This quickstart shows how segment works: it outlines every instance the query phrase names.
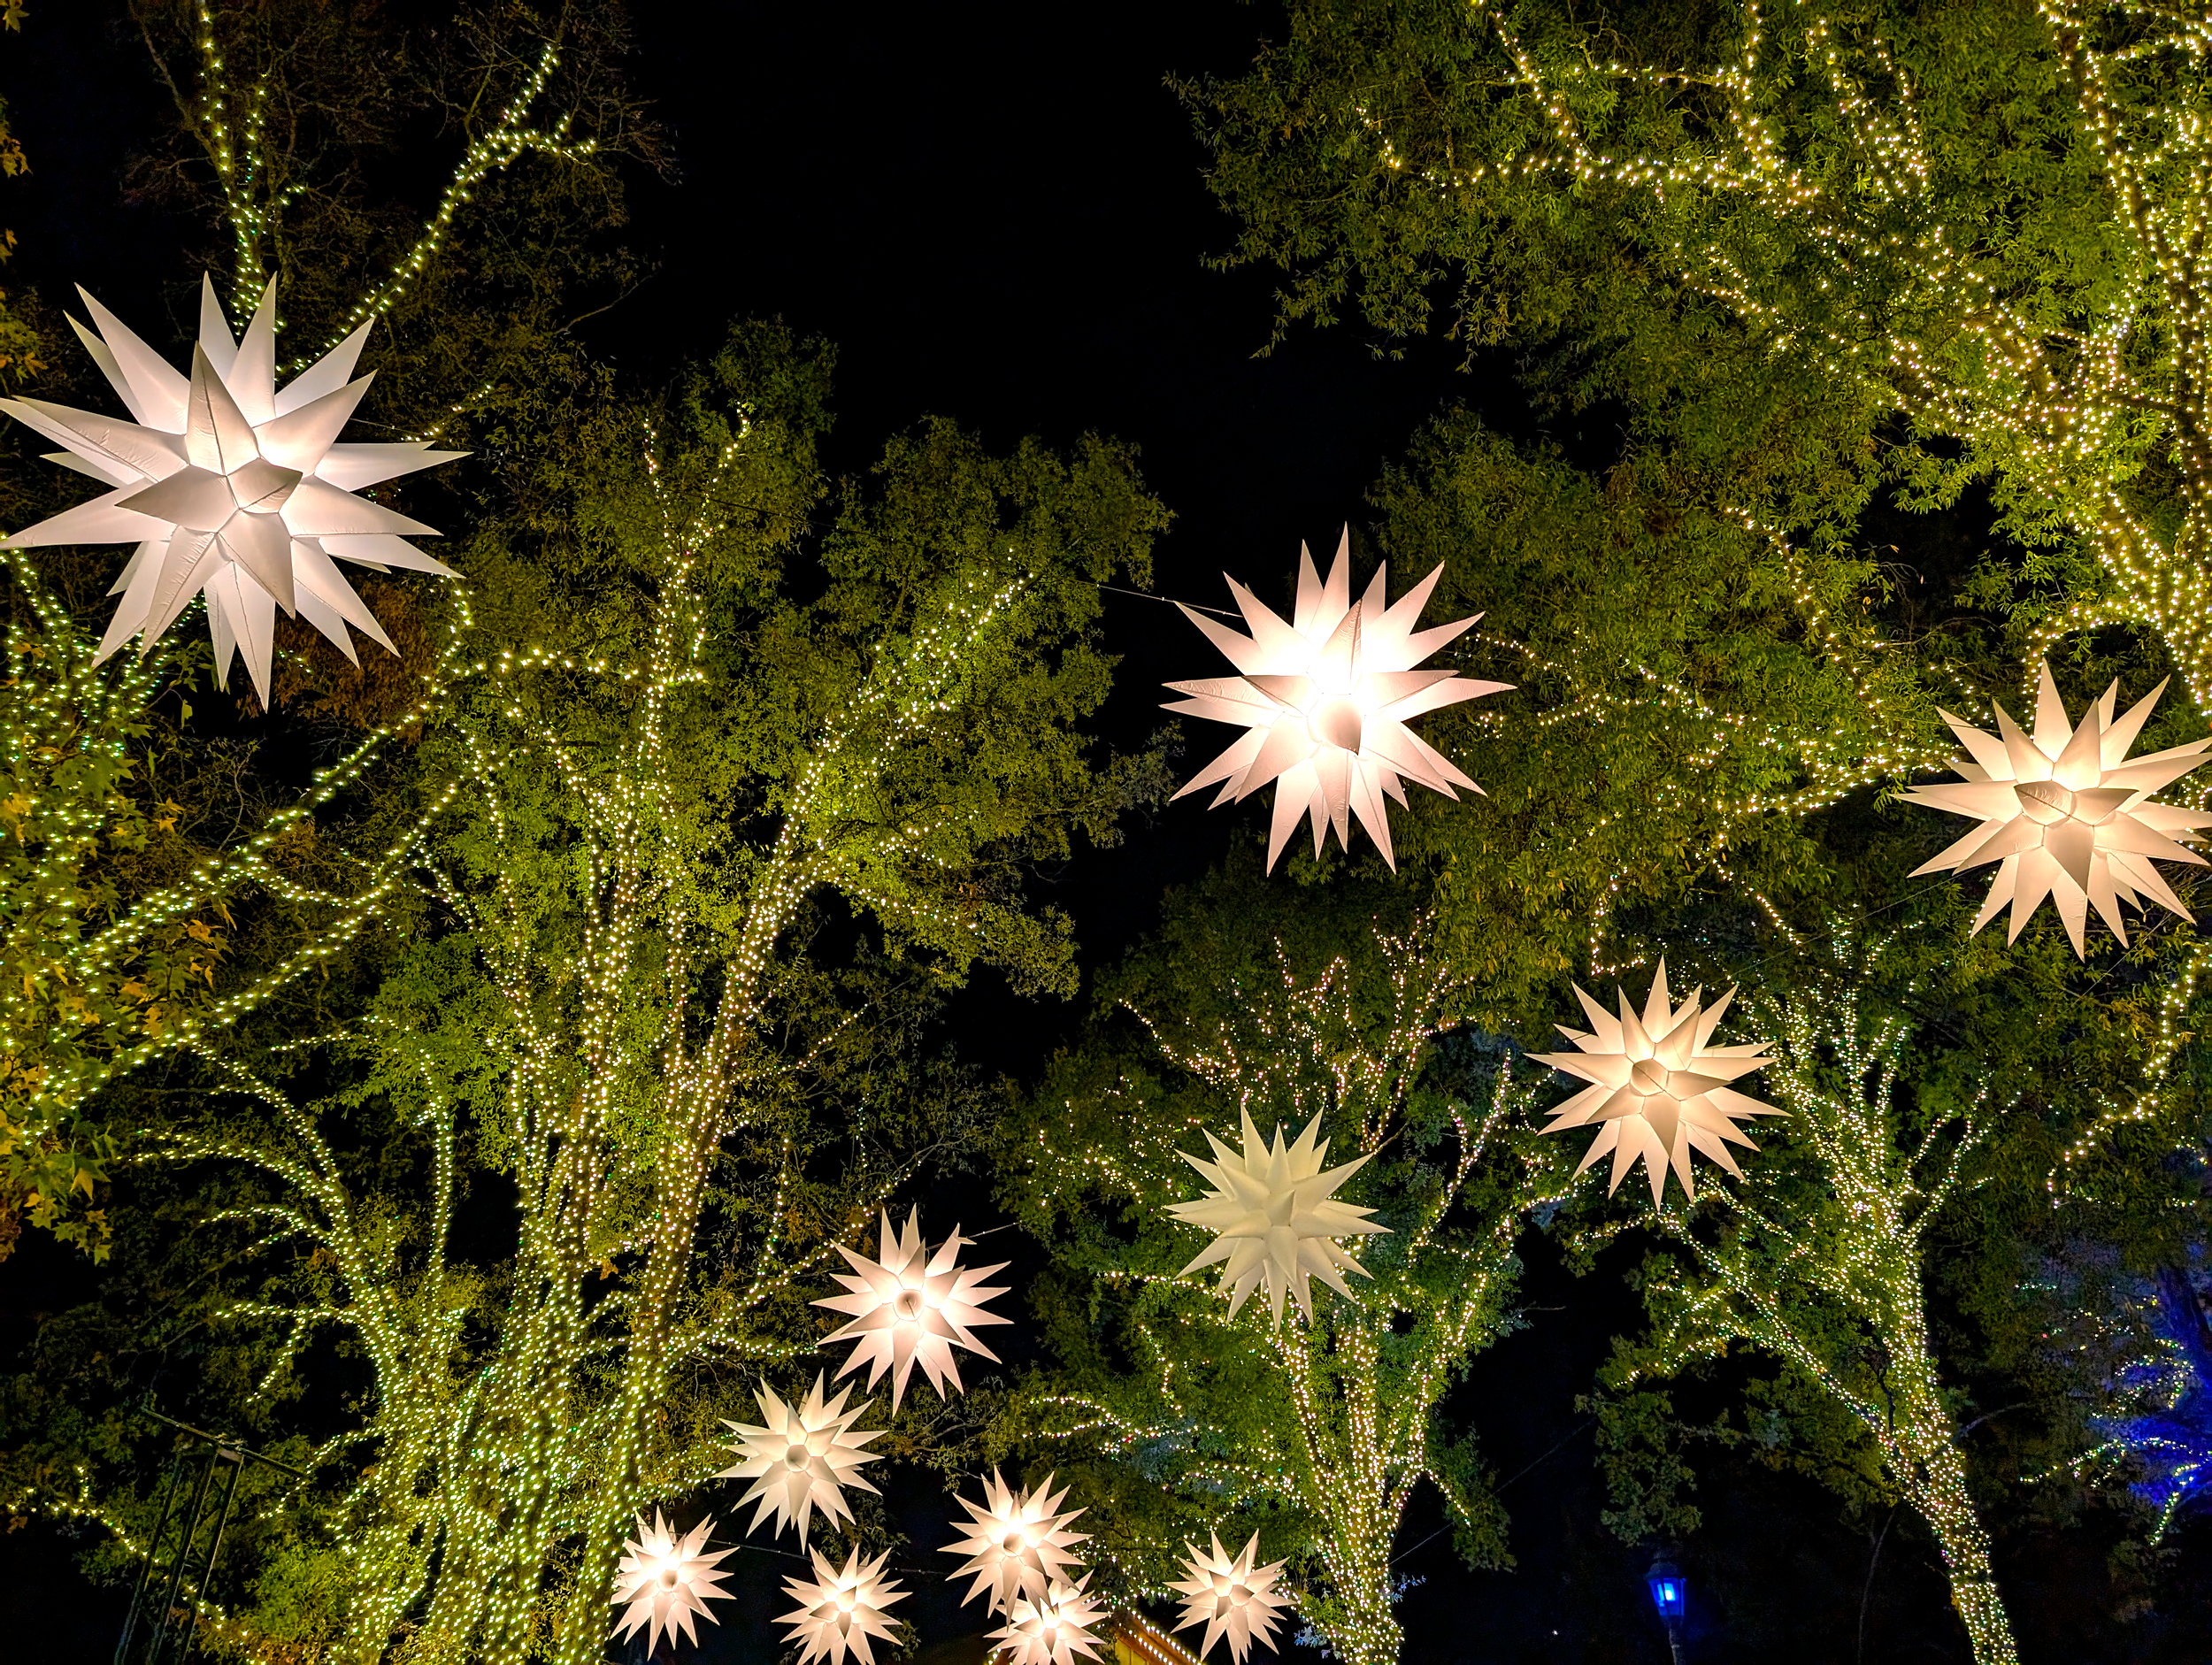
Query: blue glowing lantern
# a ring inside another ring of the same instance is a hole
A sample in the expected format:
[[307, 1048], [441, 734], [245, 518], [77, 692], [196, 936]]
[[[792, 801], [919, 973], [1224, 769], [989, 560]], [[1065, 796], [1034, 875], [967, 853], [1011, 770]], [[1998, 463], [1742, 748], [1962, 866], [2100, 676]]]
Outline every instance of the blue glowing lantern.
[[1657, 1613], [1671, 1632], [1679, 1623], [1685, 1615], [1686, 1590], [1686, 1581], [1681, 1572], [1671, 1561], [1662, 1555], [1655, 1559], [1647, 1574], [1647, 1582]]

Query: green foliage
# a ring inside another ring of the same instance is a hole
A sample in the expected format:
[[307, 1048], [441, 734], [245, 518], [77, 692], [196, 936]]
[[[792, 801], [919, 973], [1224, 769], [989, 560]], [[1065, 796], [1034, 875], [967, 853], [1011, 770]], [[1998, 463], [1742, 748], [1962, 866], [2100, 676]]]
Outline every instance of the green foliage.
[[[1568, 1163], [1521, 1124], [1530, 1101], [1509, 1051], [1459, 1024], [1469, 989], [1389, 891], [1285, 893], [1249, 871], [1222, 877], [1172, 904], [1161, 937], [1111, 978], [1092, 1032], [1008, 1123], [1001, 1140], [1009, 1203], [1054, 1257], [1036, 1306], [1053, 1365], [1018, 1395], [995, 1438], [1072, 1476], [1104, 1549], [1137, 1593], [1160, 1595], [1182, 1540], [1218, 1529], [1225, 1544], [1260, 1531], [1263, 1558], [1290, 1557], [1301, 1611], [1348, 1661], [1391, 1660], [1399, 1648], [1389, 1565], [1395, 1527], [1413, 1489], [1425, 1477], [1440, 1490], [1471, 1564], [1506, 1564], [1504, 1525], [1471, 1431], [1446, 1426], [1440, 1404], [1474, 1353], [1513, 1326], [1514, 1242], [1531, 1212], [1559, 1195]], [[1362, 1239], [1353, 1301], [1317, 1289], [1314, 1323], [1291, 1314], [1277, 1330], [1258, 1297], [1231, 1319], [1208, 1274], [1179, 1271], [1205, 1239], [1164, 1213], [1195, 1185], [1182, 1154], [1203, 1148], [1201, 1129], [1234, 1143], [1245, 1112], [1268, 1134], [1279, 1120], [1294, 1133], [1318, 1114], [1340, 1158], [1370, 1158], [1340, 1194], [1377, 1212], [1391, 1235]], [[1398, 920], [1402, 935], [1377, 931], [1376, 917]]]
[[1753, 464], [1747, 505], [1794, 526], [1848, 512], [1880, 480], [1914, 507], [1939, 507], [1985, 484], [2002, 526], [2032, 556], [1992, 573], [2032, 650], [2086, 625], [2125, 619], [2157, 631], [2203, 701], [2207, 533], [2200, 345], [2186, 322], [2200, 303], [2194, 264], [2165, 252], [2193, 244], [2207, 211], [2201, 109], [2208, 57], [2193, 24], [2097, 5], [1742, 7], [1686, 4], [1455, 5], [1439, 0], [1292, 6], [1286, 31], [1240, 80], [1187, 87], [1214, 156], [1213, 187], [1243, 226], [1235, 257], [1286, 267], [1286, 317], [1330, 320], [1352, 299], [1385, 330], [1423, 330], [1441, 316], [1465, 339], [1540, 345], [1539, 382], [1563, 401], [1623, 398], [1640, 428], [1714, 439]]

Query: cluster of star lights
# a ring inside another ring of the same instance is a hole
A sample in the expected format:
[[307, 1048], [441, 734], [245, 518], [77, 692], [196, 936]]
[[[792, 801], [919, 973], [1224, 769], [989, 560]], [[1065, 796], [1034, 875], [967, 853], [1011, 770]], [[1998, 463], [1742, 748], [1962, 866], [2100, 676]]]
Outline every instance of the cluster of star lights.
[[2076, 725], [2070, 722], [2047, 661], [2040, 667], [2034, 731], [2024, 734], [2003, 706], [1993, 707], [1999, 733], [1993, 736], [1947, 711], [1941, 713], [1970, 755], [1952, 763], [1962, 782], [1914, 788], [1902, 797], [1977, 820], [1977, 827], [1912, 875], [2001, 863], [1972, 928], [1978, 932], [2010, 903], [2008, 941], [2014, 941], [2046, 896], [2052, 898], [2076, 954], [2085, 959], [2085, 918], [2092, 905], [2124, 945], [2128, 940], [2121, 902], [2143, 909], [2146, 896], [2187, 917], [2188, 910], [2152, 863], [2158, 859], [2206, 865], [2205, 858], [2177, 840], [2200, 838], [2212, 816], [2156, 802], [2150, 795], [2204, 763], [2209, 739], [2129, 759], [2127, 756], [2166, 684], [2118, 717], [2116, 679]]
[[1387, 568], [1383, 565], [1358, 602], [1351, 600], [1348, 527], [1325, 582], [1302, 544], [1295, 607], [1287, 623], [1232, 578], [1228, 585], [1251, 633], [1248, 638], [1184, 605], [1182, 611], [1228, 658], [1239, 675], [1166, 684], [1187, 698], [1165, 705], [1170, 711], [1242, 725], [1248, 731], [1175, 795], [1220, 784], [1214, 805], [1242, 800], [1271, 782], [1276, 787], [1268, 859], [1271, 870], [1302, 817], [1310, 816], [1317, 856], [1331, 829], [1348, 849], [1350, 818], [1355, 816], [1394, 871], [1386, 799], [1405, 804], [1405, 779], [1456, 800], [1455, 786], [1480, 791], [1473, 780], [1406, 727], [1416, 716], [1512, 686], [1460, 678], [1453, 670], [1414, 668], [1478, 622], [1479, 615], [1423, 631], [1414, 629], [1443, 569], [1440, 565], [1393, 605], [1387, 603]]
[[147, 651], [196, 598], [204, 596], [219, 683], [226, 684], [234, 653], [242, 656], [264, 704], [267, 705], [276, 610], [303, 618], [357, 664], [349, 625], [391, 650], [392, 643], [334, 564], [339, 559], [380, 572], [401, 566], [444, 575], [449, 570], [405, 541], [435, 530], [357, 494], [365, 487], [460, 457], [416, 442], [337, 443], [373, 378], [350, 379], [372, 325], [366, 322], [281, 388], [275, 385], [275, 281], [266, 287], [242, 338], [233, 338], [211, 282], [204, 279], [198, 341], [186, 373], [173, 368], [89, 295], [81, 292], [98, 333], [71, 320], [86, 349], [131, 414], [130, 421], [29, 398], [0, 400], [0, 409], [64, 449], [47, 458], [94, 477], [107, 491], [6, 539], [14, 547], [130, 542], [137, 545], [111, 592], [122, 597], [97, 651], [103, 660], [134, 637]]

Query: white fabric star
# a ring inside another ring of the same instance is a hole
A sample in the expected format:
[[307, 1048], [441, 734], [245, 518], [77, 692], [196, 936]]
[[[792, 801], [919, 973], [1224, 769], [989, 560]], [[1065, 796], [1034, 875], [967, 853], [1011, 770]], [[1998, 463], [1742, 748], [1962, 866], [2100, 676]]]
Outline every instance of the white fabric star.
[[2152, 863], [2155, 859], [2206, 864], [2205, 858], [2176, 840], [2212, 825], [2212, 817], [2151, 801], [2150, 794], [2202, 764], [2210, 739], [2128, 760], [2126, 756], [2166, 683], [2116, 719], [2116, 679], [2076, 727], [2070, 722], [2047, 661], [2041, 667], [2034, 733], [2024, 735], [2002, 706], [1994, 708], [2000, 734], [1993, 737], [1945, 710], [1941, 714], [1970, 755], [1951, 764], [1963, 782], [1909, 789], [1901, 798], [1977, 819], [1982, 824], [1912, 874], [1964, 871], [1995, 860], [2001, 863], [1972, 929], [1977, 932], [2010, 902], [2009, 941], [2015, 940], [2047, 894], [2054, 900], [2074, 951], [2085, 959], [2085, 917], [2092, 904], [2124, 944], [2127, 939], [2121, 902], [2143, 909], [2145, 895], [2188, 917], [2188, 911]]
[[981, 1506], [964, 1497], [956, 1500], [969, 1515], [964, 1534], [946, 1546], [946, 1553], [969, 1556], [954, 1576], [973, 1575], [975, 1580], [963, 1602], [987, 1593], [991, 1610], [1005, 1613], [1017, 1598], [1026, 1596], [1041, 1602], [1079, 1561], [1069, 1553], [1072, 1546], [1087, 1540], [1087, 1535], [1066, 1530], [1084, 1510], [1059, 1512], [1066, 1493], [1050, 1494], [1051, 1476], [1035, 1489], [1021, 1492], [1008, 1487], [996, 1469], [985, 1486], [985, 1501]]
[[996, 1355], [972, 1336], [973, 1327], [1012, 1322], [983, 1309], [982, 1303], [1007, 1292], [1004, 1286], [986, 1286], [983, 1281], [1007, 1263], [967, 1270], [957, 1265], [958, 1251], [972, 1244], [957, 1230], [932, 1253], [925, 1246], [915, 1208], [902, 1232], [895, 1234], [887, 1210], [880, 1218], [880, 1260], [835, 1246], [856, 1275], [834, 1275], [849, 1293], [811, 1303], [851, 1316], [850, 1321], [823, 1341], [825, 1347], [850, 1339], [857, 1344], [837, 1376], [869, 1365], [867, 1385], [872, 1391], [887, 1369], [893, 1372], [893, 1408], [895, 1411], [917, 1362], [941, 1394], [963, 1388], [952, 1348], [959, 1347], [997, 1362]]
[[1456, 800], [1455, 786], [1480, 792], [1475, 782], [1405, 726], [1420, 714], [1513, 686], [1459, 678], [1454, 671], [1413, 669], [1477, 622], [1481, 615], [1418, 632], [1414, 629], [1443, 569], [1440, 565], [1393, 605], [1387, 605], [1387, 568], [1380, 567], [1360, 602], [1349, 598], [1348, 526], [1324, 583], [1303, 544], [1294, 619], [1287, 624], [1233, 579], [1230, 589], [1252, 633], [1248, 638], [1184, 606], [1182, 610], [1229, 658], [1239, 676], [1165, 684], [1188, 698], [1164, 705], [1171, 711], [1246, 726], [1248, 731], [1177, 794], [1178, 798], [1220, 781], [1214, 808], [1277, 783], [1267, 866], [1271, 870], [1302, 815], [1310, 815], [1317, 856], [1330, 827], [1348, 849], [1349, 817], [1356, 816], [1394, 870], [1386, 796], [1405, 804], [1402, 777]]
[[1209, 1653], [1217, 1639], [1226, 1637], [1234, 1665], [1241, 1665], [1255, 1641], [1274, 1652], [1273, 1629], [1292, 1604], [1273, 1591], [1285, 1564], [1282, 1561], [1257, 1567], [1258, 1536], [1256, 1531], [1242, 1551], [1233, 1558], [1225, 1553], [1217, 1531], [1211, 1535], [1211, 1554], [1201, 1554], [1187, 1540], [1186, 1579], [1168, 1585], [1183, 1595], [1184, 1615], [1176, 1627], [1179, 1630], [1202, 1623], [1206, 1626], [1199, 1653]]
[[816, 1577], [811, 1583], [794, 1577], [784, 1581], [784, 1592], [801, 1605], [775, 1622], [789, 1629], [788, 1641], [802, 1643], [801, 1665], [821, 1660], [841, 1665], [849, 1653], [864, 1665], [874, 1665], [871, 1637], [895, 1640], [895, 1629], [885, 1615], [887, 1607], [908, 1598], [909, 1593], [881, 1576], [888, 1552], [864, 1563], [856, 1548], [849, 1554], [842, 1570], [833, 1568], [818, 1550], [810, 1552]]
[[987, 1638], [1001, 1650], [1003, 1665], [1073, 1665], [1078, 1657], [1097, 1659], [1100, 1639], [1092, 1628], [1106, 1616], [1104, 1608], [1087, 1592], [1088, 1575], [1074, 1585], [1056, 1583], [1037, 1600], [1017, 1597], [1006, 1613], [1006, 1623]]
[[855, 1431], [852, 1426], [870, 1402], [845, 1410], [849, 1386], [825, 1405], [823, 1377], [818, 1372], [816, 1382], [801, 1407], [788, 1406], [764, 1384], [756, 1389], [765, 1426], [726, 1423], [737, 1435], [738, 1463], [716, 1477], [755, 1480], [738, 1503], [757, 1502], [749, 1532], [773, 1511], [775, 1533], [795, 1523], [802, 1546], [805, 1546], [810, 1518], [818, 1512], [832, 1522], [851, 1519], [842, 1488], [849, 1485], [873, 1493], [875, 1488], [854, 1469], [881, 1456], [862, 1448], [886, 1431]]
[[204, 280], [199, 335], [188, 374], [180, 374], [83, 290], [98, 334], [71, 323], [134, 418], [133, 422], [28, 398], [0, 400], [0, 409], [65, 449], [47, 458], [100, 480], [113, 489], [7, 538], [13, 547], [131, 541], [139, 545], [111, 593], [123, 597], [97, 650], [103, 660], [135, 635], [148, 650], [196, 595], [205, 594], [219, 682], [226, 685], [234, 650], [241, 653], [265, 707], [276, 609], [303, 618], [357, 664], [348, 625], [391, 649], [390, 641], [334, 564], [334, 557], [381, 572], [398, 566], [447, 575], [450, 570], [407, 544], [404, 535], [435, 535], [434, 529], [354, 494], [365, 487], [465, 456], [412, 442], [335, 443], [373, 377], [348, 380], [371, 326], [365, 325], [280, 390], [275, 385], [274, 281], [270, 282], [242, 339], [233, 339], [211, 283]]
[[1639, 1158], [1643, 1159], [1655, 1206], [1661, 1203], [1670, 1166], [1689, 1198], [1695, 1200], [1691, 1153], [1701, 1152], [1732, 1174], [1741, 1176], [1724, 1141], [1758, 1147], [1734, 1125], [1734, 1120], [1783, 1112], [1735, 1091], [1727, 1084], [1765, 1065], [1763, 1041], [1719, 1047], [1709, 1043], [1737, 992], [1732, 989], [1701, 1013], [1700, 989], [1678, 1009], [1671, 1003], [1663, 959], [1658, 968], [1640, 1020], [1620, 989], [1618, 1017], [1608, 1013], [1578, 986], [1574, 988], [1594, 1027], [1589, 1034], [1558, 1026], [1578, 1051], [1530, 1055], [1591, 1085], [1555, 1109], [1547, 1133], [1598, 1123], [1600, 1130], [1576, 1172], [1585, 1171], [1609, 1151], [1614, 1157], [1608, 1193], [1617, 1189]]
[[1206, 1132], [1215, 1160], [1183, 1155], [1214, 1188], [1198, 1201], [1169, 1206], [1175, 1218], [1217, 1233], [1216, 1240], [1182, 1269], [1182, 1275], [1217, 1262], [1225, 1262], [1218, 1286], [1229, 1293], [1232, 1318], [1255, 1289], [1265, 1285], [1272, 1323], [1279, 1324], [1286, 1294], [1311, 1322], [1310, 1277], [1353, 1300], [1340, 1273], [1346, 1270], [1370, 1276], [1333, 1239], [1352, 1235], [1387, 1234], [1388, 1229], [1368, 1221], [1372, 1210], [1336, 1201], [1333, 1193], [1370, 1159], [1366, 1156], [1324, 1171], [1328, 1140], [1316, 1141], [1321, 1116], [1316, 1116], [1294, 1143], [1286, 1147], [1279, 1124], [1271, 1145], [1263, 1140], [1248, 1110], [1241, 1116], [1241, 1153]]
[[648, 1653], [657, 1648], [664, 1632], [672, 1638], [680, 1630], [685, 1639], [696, 1644], [694, 1615], [717, 1622], [706, 1605], [707, 1599], [730, 1599], [719, 1584], [731, 1574], [714, 1570], [733, 1550], [704, 1553], [713, 1523], [711, 1516], [702, 1521], [690, 1533], [678, 1537], [656, 1508], [650, 1525], [639, 1515], [637, 1539], [626, 1540], [616, 1576], [616, 1591], [611, 1605], [627, 1606], [617, 1634], [625, 1640], [641, 1627], [649, 1627]]

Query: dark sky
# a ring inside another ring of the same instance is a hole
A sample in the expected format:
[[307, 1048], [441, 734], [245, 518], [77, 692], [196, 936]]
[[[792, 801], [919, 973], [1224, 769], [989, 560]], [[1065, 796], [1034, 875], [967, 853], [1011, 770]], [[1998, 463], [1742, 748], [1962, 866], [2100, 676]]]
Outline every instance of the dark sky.
[[[681, 181], [641, 188], [634, 236], [660, 264], [647, 288], [595, 326], [603, 350], [642, 375], [714, 346], [726, 319], [772, 313], [840, 343], [833, 464], [864, 468], [888, 434], [926, 412], [953, 416], [1002, 447], [1029, 433], [1059, 442], [1095, 429], [1140, 443], [1148, 480], [1178, 517], [1158, 552], [1158, 590], [1217, 603], [1222, 570], [1280, 587], [1301, 539], [1328, 544], [1418, 422], [1456, 399], [1517, 430], [1526, 419], [1509, 380], [1461, 372], [1449, 346], [1418, 342], [1402, 362], [1380, 362], [1357, 328], [1297, 332], [1271, 357], [1271, 278], [1204, 269], [1232, 234], [1201, 183], [1202, 150], [1164, 77], [1239, 68], [1271, 14], [1205, 0], [1109, 7], [646, 4], [635, 76], [673, 134]], [[1530, 1270], [1528, 1327], [1482, 1356], [1453, 1411], [1479, 1426], [1512, 1516], [1516, 1569], [1475, 1576], [1458, 1569], [1432, 1500], [1417, 1504], [1403, 1538], [1410, 1661], [1657, 1665], [1666, 1652], [1637, 1579], [1647, 1556], [1604, 1531], [1588, 1425], [1575, 1407], [1614, 1330], [1634, 1316], [1615, 1270], [1577, 1282], [1538, 1257]], [[1805, 1661], [1963, 1658], [1925, 1542], [1902, 1529], [1888, 1543], [1865, 1643], [1856, 1634], [1870, 1545], [1810, 1483], [1741, 1465], [1708, 1500], [1714, 1531], [1684, 1557], [1701, 1584], [1696, 1659], [1768, 1659], [1749, 1638], [1792, 1635]], [[0, 62], [0, 79], [35, 170], [7, 199], [27, 246], [21, 275], [151, 292], [173, 279], [147, 218], [123, 211], [115, 171], [129, 132], [113, 101], [156, 96], [110, 0], [46, 0]], [[1148, 928], [1164, 883], [1196, 875], [1264, 810], [1215, 814], [1190, 802], [1164, 809], [1121, 851], [1085, 862], [1060, 881], [1095, 957]], [[116, 1600], [74, 1579], [63, 1546], [35, 1531], [0, 1542], [0, 1635], [52, 1634], [40, 1665], [107, 1658]], [[1210, 662], [1194, 632], [1158, 602], [1115, 599], [1108, 619], [1127, 667], [1110, 718], [1118, 736], [1141, 738], [1162, 676], [1203, 674]], [[1005, 1024], [1006, 1002], [984, 988], [963, 1021], [974, 1052], [1018, 1072], [1065, 1017]], [[760, 1557], [707, 1659], [763, 1659], [772, 1560]], [[35, 1245], [0, 1269], [0, 1294], [11, 1282], [73, 1276]], [[915, 1601], [929, 1638], [961, 1629], [941, 1590]], [[902, 1482], [894, 1500], [931, 1541], [932, 1496]], [[57, 1625], [56, 1595], [82, 1605]]]

